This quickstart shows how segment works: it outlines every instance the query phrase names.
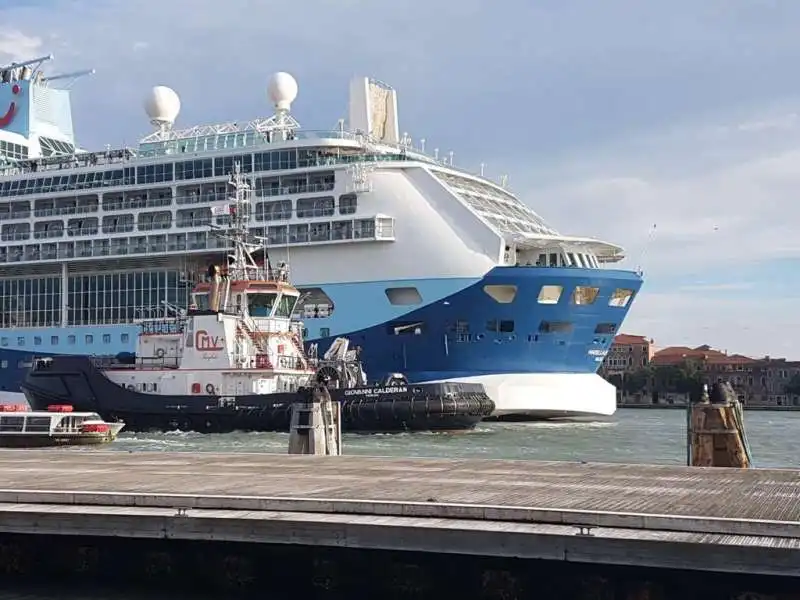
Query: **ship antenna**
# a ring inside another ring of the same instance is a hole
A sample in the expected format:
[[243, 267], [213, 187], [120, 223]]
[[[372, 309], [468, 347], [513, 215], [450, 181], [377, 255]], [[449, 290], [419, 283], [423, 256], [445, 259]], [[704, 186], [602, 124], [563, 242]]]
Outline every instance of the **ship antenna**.
[[266, 137], [268, 142], [279, 141], [286, 141], [294, 139], [296, 130], [300, 128], [300, 124], [291, 114], [291, 104], [296, 99], [298, 92], [298, 86], [294, 77], [285, 72], [278, 72], [271, 77], [268, 83], [268, 95], [274, 107], [274, 114], [267, 119], [258, 121], [254, 123], [255, 128]]
[[212, 226], [218, 236], [230, 243], [232, 251], [229, 255], [230, 263], [228, 267], [229, 280], [257, 280], [264, 279], [263, 267], [259, 267], [252, 255], [252, 251], [259, 246], [251, 241], [251, 235], [249, 229], [252, 207], [252, 187], [242, 174], [240, 162], [236, 162], [228, 182], [231, 189], [227, 204], [228, 212], [228, 227], [220, 227]]

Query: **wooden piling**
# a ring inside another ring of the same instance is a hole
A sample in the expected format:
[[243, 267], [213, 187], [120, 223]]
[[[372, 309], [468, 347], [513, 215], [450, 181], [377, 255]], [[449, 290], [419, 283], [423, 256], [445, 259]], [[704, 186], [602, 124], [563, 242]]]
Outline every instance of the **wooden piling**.
[[728, 383], [712, 385], [711, 395], [704, 393], [701, 402], [690, 405], [688, 424], [688, 462], [689, 466], [751, 468], [751, 459], [744, 429], [741, 406], [735, 393]]

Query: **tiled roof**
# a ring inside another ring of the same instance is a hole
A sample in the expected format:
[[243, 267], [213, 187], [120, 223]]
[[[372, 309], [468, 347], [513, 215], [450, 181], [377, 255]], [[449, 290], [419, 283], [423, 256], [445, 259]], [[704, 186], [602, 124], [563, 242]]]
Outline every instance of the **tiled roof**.
[[648, 343], [648, 339], [644, 336], [633, 335], [627, 334], [619, 334], [615, 336], [614, 341], [615, 344], [643, 344]]

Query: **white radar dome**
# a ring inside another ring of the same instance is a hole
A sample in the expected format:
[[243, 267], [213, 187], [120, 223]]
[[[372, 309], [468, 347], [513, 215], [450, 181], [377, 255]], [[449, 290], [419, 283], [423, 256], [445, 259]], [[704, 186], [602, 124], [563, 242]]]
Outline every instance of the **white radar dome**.
[[151, 121], [157, 123], [166, 123], [170, 124], [174, 123], [180, 111], [181, 105], [180, 98], [174, 90], [165, 86], [154, 86], [144, 101], [144, 108]]
[[296, 99], [298, 92], [298, 85], [293, 76], [285, 72], [277, 72], [270, 78], [267, 89], [269, 98], [278, 110], [289, 110], [292, 102]]

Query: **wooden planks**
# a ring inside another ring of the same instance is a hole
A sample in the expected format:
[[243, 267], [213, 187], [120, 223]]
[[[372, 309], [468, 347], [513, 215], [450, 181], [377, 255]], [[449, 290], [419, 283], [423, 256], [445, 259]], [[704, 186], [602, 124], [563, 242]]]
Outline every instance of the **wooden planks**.
[[0, 487], [4, 490], [162, 494], [382, 501], [405, 503], [458, 504], [608, 512], [683, 517], [800, 522], [800, 472], [789, 470], [690, 469], [685, 467], [551, 462], [382, 458], [356, 456], [318, 457], [259, 454], [164, 453], [127, 453], [78, 450], [60, 451], [0, 451]]

